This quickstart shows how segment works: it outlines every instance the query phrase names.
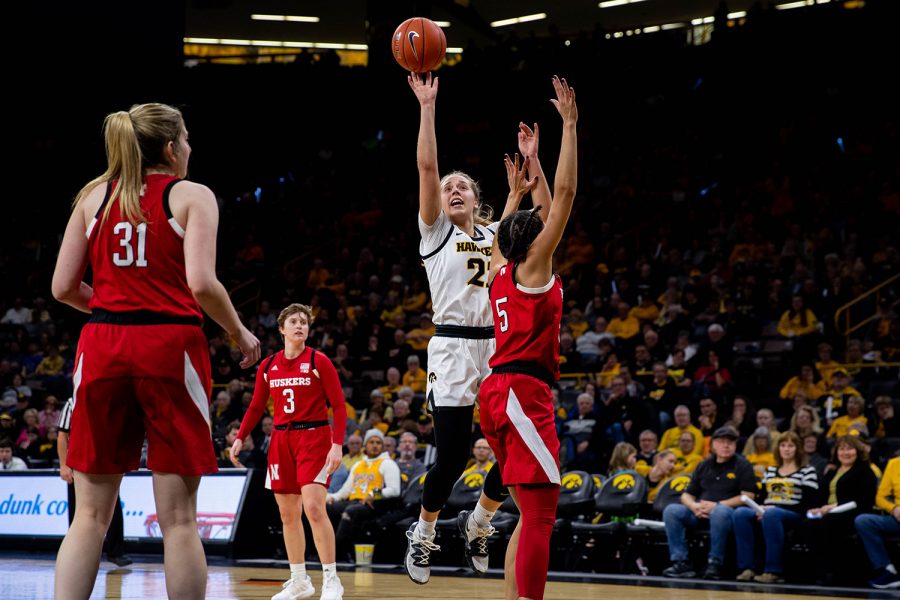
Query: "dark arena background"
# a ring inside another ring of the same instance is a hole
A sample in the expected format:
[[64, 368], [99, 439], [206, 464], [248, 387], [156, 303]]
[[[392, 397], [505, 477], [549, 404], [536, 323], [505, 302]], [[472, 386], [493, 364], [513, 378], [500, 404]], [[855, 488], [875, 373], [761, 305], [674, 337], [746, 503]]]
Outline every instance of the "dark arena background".
[[[894, 566], [900, 561], [900, 284], [900, 144], [897, 114], [897, 32], [900, 4], [891, 0], [729, 0], [594, 0], [272, 1], [224, 0], [71, 3], [52, 0], [9, 7], [8, 28], [22, 35], [7, 44], [7, 189], [0, 229], [0, 439], [9, 440], [12, 458], [0, 448], [0, 598], [51, 598], [56, 551], [67, 530], [67, 485], [60, 477], [57, 447], [59, 411], [71, 394], [76, 345], [87, 316], [54, 300], [49, 286], [73, 198], [85, 183], [105, 170], [102, 118], [137, 103], [162, 102], [182, 108], [193, 149], [188, 178], [211, 187], [220, 203], [217, 273], [266, 356], [282, 348], [274, 317], [292, 301], [311, 305], [316, 318], [308, 342], [336, 363], [350, 412], [343, 472], [359, 457], [359, 438], [370, 428], [415, 434], [419, 470], [404, 471], [400, 498], [382, 499], [338, 546], [338, 569], [348, 598], [502, 598], [503, 553], [518, 516], [511, 501], [495, 517], [488, 575], [480, 580], [466, 566], [455, 515], [474, 506], [493, 458], [474, 457], [439, 520], [432, 582], [419, 589], [404, 574], [405, 531], [419, 511], [423, 470], [434, 460], [432, 423], [423, 402], [432, 305], [419, 247], [416, 153], [419, 105], [389, 50], [393, 29], [411, 15], [431, 18], [444, 28], [449, 51], [441, 68], [436, 120], [440, 173], [461, 169], [474, 177], [499, 216], [508, 191], [502, 156], [516, 152], [518, 123], [540, 124], [540, 157], [551, 186], [559, 151], [561, 122], [551, 103], [551, 76], [562, 75], [578, 92], [578, 187], [572, 215], [553, 262], [564, 288], [559, 382], [553, 387], [563, 484], [552, 541], [546, 598], [598, 598], [618, 594], [691, 599], [756, 594], [881, 598], [900, 586]], [[216, 324], [206, 320], [213, 377], [211, 428], [221, 471], [201, 483], [197, 523], [210, 566], [208, 598], [270, 598], [289, 575], [278, 508], [264, 485], [269, 428], [257, 426], [242, 469], [231, 468], [228, 450], [252, 394], [256, 368], [240, 370], [240, 352]], [[738, 431], [738, 448], [761, 478], [779, 459], [779, 435], [796, 432], [818, 488], [803, 492], [804, 509], [779, 538], [752, 519], [723, 531], [700, 526], [686, 537], [693, 577], [672, 578], [667, 505], [678, 504], [715, 431], [727, 425]], [[124, 567], [104, 560], [92, 598], [165, 598], [160, 532], [146, 469], [123, 479]], [[860, 443], [856, 458], [876, 472], [870, 483], [840, 493], [835, 482], [845, 471], [837, 449]], [[716, 578], [703, 578], [713, 536], [728, 537]], [[860, 499], [853, 511], [821, 517], [815, 509], [844, 503], [841, 493]], [[318, 557], [307, 525], [307, 567], [319, 586]], [[653, 467], [655, 453], [669, 448], [675, 465]], [[780, 572], [772, 567], [772, 539], [781, 544]], [[469, 435], [473, 446], [482, 437], [477, 415]], [[406, 399], [411, 412], [392, 410], [396, 399]]]

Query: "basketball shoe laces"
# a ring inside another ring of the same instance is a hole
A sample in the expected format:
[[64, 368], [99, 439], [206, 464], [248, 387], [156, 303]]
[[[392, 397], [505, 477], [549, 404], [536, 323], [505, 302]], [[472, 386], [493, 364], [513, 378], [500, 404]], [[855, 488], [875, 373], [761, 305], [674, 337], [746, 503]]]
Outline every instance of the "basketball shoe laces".
[[405, 534], [410, 541], [413, 549], [413, 563], [417, 566], [424, 567], [429, 566], [430, 552], [435, 551], [440, 551], [440, 546], [425, 538], [416, 538], [413, 532], [408, 530]]
[[475, 537], [471, 542], [475, 547], [476, 549], [472, 556], [484, 557], [488, 555], [487, 545], [489, 537], [495, 533], [496, 529], [492, 526], [488, 526], [483, 528], [479, 527], [475, 527]]

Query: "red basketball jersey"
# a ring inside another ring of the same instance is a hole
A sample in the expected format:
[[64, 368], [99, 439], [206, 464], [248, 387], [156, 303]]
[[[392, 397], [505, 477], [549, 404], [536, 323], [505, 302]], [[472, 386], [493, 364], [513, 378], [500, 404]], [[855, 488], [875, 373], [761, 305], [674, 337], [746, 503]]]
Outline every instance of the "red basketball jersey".
[[527, 288], [516, 283], [513, 276], [515, 264], [510, 262], [499, 271], [492, 281], [489, 293], [493, 315], [496, 341], [496, 351], [488, 363], [492, 368], [515, 361], [535, 363], [546, 369], [558, 379], [560, 348], [559, 339], [562, 310], [563, 291], [560, 279], [556, 275], [544, 288]]
[[337, 372], [329, 358], [320, 352], [316, 352], [314, 368], [312, 362], [312, 349], [307, 346], [300, 355], [292, 359], [285, 358], [283, 350], [262, 361], [257, 372], [253, 399], [243, 419], [239, 435], [242, 439], [249, 435], [263, 414], [269, 396], [274, 400], [274, 424], [280, 426], [295, 422], [327, 421], [329, 404], [333, 408], [334, 422], [334, 443], [343, 443], [346, 426], [346, 410], [343, 393]]
[[143, 310], [168, 315], [203, 318], [200, 308], [187, 284], [183, 243], [184, 232], [172, 215], [168, 201], [171, 188], [181, 180], [172, 175], [152, 174], [145, 177], [145, 189], [140, 201], [145, 221], [135, 226], [124, 217], [118, 201], [113, 205], [105, 222], [102, 217], [116, 182], [108, 184], [105, 198], [87, 231], [90, 260], [93, 271], [93, 295], [89, 304], [90, 308], [119, 312]]

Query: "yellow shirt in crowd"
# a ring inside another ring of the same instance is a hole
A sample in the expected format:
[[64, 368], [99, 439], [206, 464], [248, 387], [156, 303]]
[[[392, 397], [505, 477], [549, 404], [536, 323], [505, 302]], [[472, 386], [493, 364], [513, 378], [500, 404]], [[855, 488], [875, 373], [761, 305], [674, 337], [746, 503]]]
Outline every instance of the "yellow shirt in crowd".
[[625, 319], [623, 320], [617, 317], [612, 319], [608, 325], [607, 331], [615, 336], [615, 337], [623, 339], [628, 339], [637, 335], [640, 329], [640, 322], [634, 317], [630, 315]]
[[848, 414], [835, 419], [827, 434], [827, 438], [839, 438], [846, 435], [853, 424], [858, 423], [865, 425], [867, 425], [867, 418], [864, 416], [859, 416], [855, 418], [851, 418]]
[[403, 385], [411, 388], [415, 393], [424, 393], [426, 389], [427, 373], [419, 367], [415, 373], [405, 372], [402, 378]]
[[666, 450], [664, 449], [678, 450], [678, 445], [679, 439], [683, 431], [689, 431], [693, 436], [695, 440], [694, 449], [691, 454], [701, 455], [704, 442], [702, 433], [699, 429], [692, 425], [688, 425], [684, 430], [676, 426], [665, 431], [659, 445], [658, 450]]
[[703, 459], [703, 457], [697, 454], [690, 454], [686, 456], [682, 453], [680, 449], [676, 448], [672, 450], [676, 457], [676, 463], [675, 468], [672, 473], [672, 475], [687, 474], [693, 473], [696, 468]]
[[876, 496], [876, 506], [890, 513], [900, 504], [900, 456], [889, 461], [886, 467], [882, 478], [880, 482]]

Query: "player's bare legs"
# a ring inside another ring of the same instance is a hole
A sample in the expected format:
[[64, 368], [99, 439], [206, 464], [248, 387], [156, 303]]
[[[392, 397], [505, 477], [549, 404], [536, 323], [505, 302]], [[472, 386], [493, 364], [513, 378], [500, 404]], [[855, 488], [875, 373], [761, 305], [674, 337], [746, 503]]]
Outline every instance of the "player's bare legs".
[[182, 476], [177, 474], [153, 472], [153, 485], [155, 501], [164, 543], [164, 564], [167, 595], [170, 600], [192, 600], [206, 597], [207, 567], [205, 555], [197, 528], [196, 509], [200, 476]]
[[305, 569], [305, 534], [302, 523], [303, 505], [305, 500], [304, 495], [280, 493], [274, 493], [279, 508], [285, 545], [291, 570], [291, 578], [284, 583], [282, 591], [273, 596], [273, 600], [291, 600], [308, 597], [314, 594], [315, 589]]
[[284, 540], [289, 562], [293, 564], [305, 563], [305, 535], [301, 521], [303, 509], [301, 495], [276, 493], [275, 497], [280, 511]]
[[326, 499], [327, 491], [324, 486], [317, 484], [307, 484], [302, 487], [302, 498], [303, 506], [311, 527], [316, 547], [323, 570], [323, 579], [321, 600], [341, 600], [344, 591], [336, 570], [336, 545], [334, 529], [328, 517], [326, 507]]
[[77, 500], [76, 510], [73, 521], [61, 545], [57, 555], [55, 579], [55, 599], [61, 600], [89, 598], [94, 585], [99, 567], [103, 541], [112, 517], [120, 483], [123, 475], [105, 475], [87, 474], [75, 470], [74, 475]]
[[335, 532], [327, 515], [326, 506], [326, 500], [327, 490], [320, 484], [309, 484], [302, 487], [302, 493], [301, 498], [306, 515], [311, 527], [318, 555], [321, 563], [326, 564], [334, 563], [336, 559], [335, 540]]

